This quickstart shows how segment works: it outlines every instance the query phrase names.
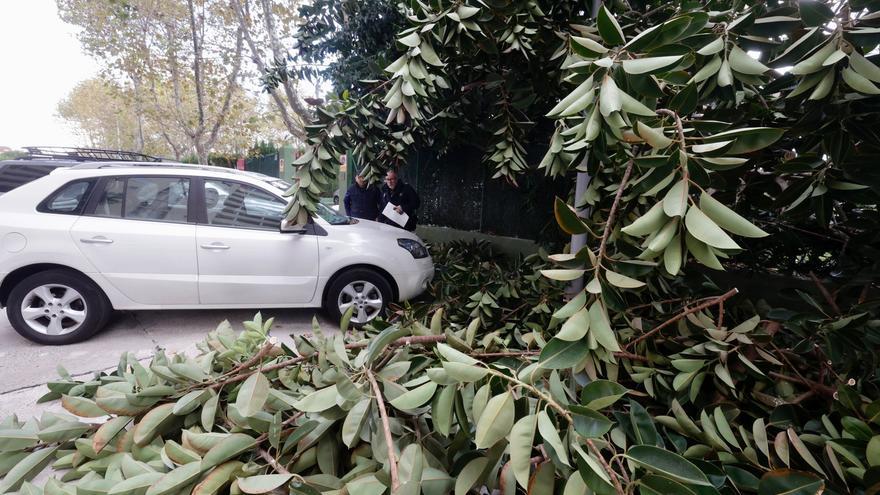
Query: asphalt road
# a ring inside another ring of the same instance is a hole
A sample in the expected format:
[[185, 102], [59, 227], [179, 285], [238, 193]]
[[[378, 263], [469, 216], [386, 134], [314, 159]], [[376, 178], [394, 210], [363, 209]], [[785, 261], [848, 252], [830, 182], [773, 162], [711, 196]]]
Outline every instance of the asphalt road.
[[[73, 375], [90, 375], [95, 372], [115, 368], [122, 352], [130, 352], [143, 359], [149, 358], [155, 348], [162, 347], [167, 353], [182, 352], [195, 353], [195, 343], [224, 320], [229, 320], [235, 329], [241, 329], [241, 322], [252, 319], [257, 310], [150, 311], [136, 312], [117, 312], [103, 331], [87, 341], [67, 346], [44, 346], [30, 342], [16, 333], [9, 323], [4, 310], [0, 310], [0, 420], [13, 412], [22, 417], [32, 416], [46, 409], [57, 410], [57, 405], [39, 406], [35, 402], [46, 390], [42, 384], [58, 376], [56, 368], [60, 363]], [[322, 328], [330, 331], [334, 326], [322, 313], [315, 310], [264, 310], [263, 318], [276, 317], [271, 334], [283, 340], [291, 333], [311, 331], [313, 317], [317, 316]]]

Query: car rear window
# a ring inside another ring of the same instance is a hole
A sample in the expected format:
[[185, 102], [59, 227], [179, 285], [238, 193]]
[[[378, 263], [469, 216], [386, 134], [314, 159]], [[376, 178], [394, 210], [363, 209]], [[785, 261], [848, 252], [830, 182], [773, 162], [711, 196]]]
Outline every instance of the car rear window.
[[50, 165], [24, 164], [8, 164], [5, 166], [0, 166], [0, 193], [6, 193], [22, 185], [47, 175], [57, 167]]
[[66, 184], [48, 197], [38, 206], [37, 210], [46, 213], [69, 214], [80, 214], [88, 200], [89, 195], [94, 186], [95, 180], [80, 180]]
[[97, 196], [93, 206], [89, 208], [87, 214], [104, 217], [157, 221], [176, 223], [186, 223], [188, 219], [188, 209], [190, 182], [189, 178], [153, 176], [146, 177], [133, 176], [109, 178]]

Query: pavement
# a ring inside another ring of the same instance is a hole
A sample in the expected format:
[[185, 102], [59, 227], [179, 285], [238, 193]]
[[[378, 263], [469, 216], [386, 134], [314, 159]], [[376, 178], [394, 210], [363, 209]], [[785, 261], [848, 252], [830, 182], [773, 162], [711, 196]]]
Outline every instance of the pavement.
[[[47, 391], [44, 383], [58, 377], [57, 366], [62, 365], [72, 375], [87, 378], [96, 372], [115, 368], [123, 351], [132, 353], [139, 359], [149, 359], [157, 346], [165, 349], [166, 353], [196, 353], [195, 344], [224, 320], [229, 320], [235, 329], [241, 329], [241, 322], [252, 319], [257, 310], [201, 310], [116, 312], [105, 329], [87, 341], [65, 346], [43, 346], [25, 339], [15, 332], [8, 321], [5, 310], [0, 310], [0, 420], [15, 412], [20, 418], [36, 417], [44, 410], [61, 411], [59, 402], [37, 405], [35, 401]], [[289, 334], [311, 331], [313, 317], [317, 317], [323, 330], [331, 330], [337, 328], [321, 312], [309, 309], [262, 310], [263, 319], [276, 317], [271, 334], [282, 340], [289, 338]]]

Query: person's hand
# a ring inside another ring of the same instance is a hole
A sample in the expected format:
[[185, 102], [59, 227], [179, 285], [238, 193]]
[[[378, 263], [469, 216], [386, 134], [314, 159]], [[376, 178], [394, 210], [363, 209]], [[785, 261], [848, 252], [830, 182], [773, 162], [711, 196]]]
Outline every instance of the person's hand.
[[403, 212], [402, 208], [399, 206], [395, 206], [394, 209], [398, 214], [402, 214]]

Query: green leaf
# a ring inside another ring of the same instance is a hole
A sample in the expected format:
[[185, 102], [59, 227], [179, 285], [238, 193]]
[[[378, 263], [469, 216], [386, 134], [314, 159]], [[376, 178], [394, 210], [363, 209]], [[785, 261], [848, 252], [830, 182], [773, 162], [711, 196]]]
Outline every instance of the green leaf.
[[844, 82], [853, 89], [861, 93], [874, 95], [875, 94], [880, 94], [880, 89], [865, 77], [848, 67], [841, 72]]
[[92, 438], [92, 445], [94, 452], [101, 452], [119, 433], [123, 431], [126, 426], [134, 419], [130, 417], [121, 416], [112, 419], [101, 425]]
[[685, 220], [685, 224], [689, 234], [708, 245], [721, 249], [740, 249], [740, 246], [731, 238], [715, 223], [697, 207], [691, 207], [688, 211]]
[[124, 480], [115, 484], [107, 493], [107, 495], [144, 495], [150, 486], [158, 482], [165, 474], [157, 472], [147, 472]]
[[396, 326], [390, 326], [382, 331], [375, 337], [371, 339], [366, 352], [366, 364], [371, 364], [385, 349], [389, 345], [397, 339], [410, 335], [409, 329], [400, 327]]
[[421, 42], [421, 38], [419, 36], [415, 31], [403, 37], [398, 39], [399, 42], [409, 47], [414, 47], [419, 46]]
[[143, 416], [140, 421], [133, 429], [133, 440], [135, 445], [142, 446], [150, 442], [170, 420], [174, 419], [173, 412], [174, 403], [166, 403], [152, 409]]
[[550, 369], [559, 369], [570, 368], [576, 365], [585, 359], [590, 351], [582, 340], [571, 342], [559, 339], [551, 339], [541, 351], [541, 355], [538, 361], [541, 368]]
[[17, 464], [5, 475], [0, 483], [0, 494], [8, 493], [17, 490], [23, 482], [31, 478], [40, 472], [56, 451], [58, 447], [42, 448], [30, 453], [21, 461]]
[[751, 238], [758, 238], [767, 236], [768, 234], [717, 200], [707, 193], [703, 192], [700, 197], [700, 210], [720, 227], [734, 234]]
[[557, 196], [554, 203], [554, 213], [558, 224], [563, 231], [570, 235], [574, 235], [586, 233], [588, 229], [586, 225], [579, 217], [573, 208]]
[[835, 72], [832, 68], [825, 71], [824, 75], [808, 98], [810, 100], [819, 100], [823, 99], [829, 95], [834, 86], [835, 76]]
[[541, 270], [542, 275], [553, 280], [564, 281], [569, 281], [577, 279], [583, 276], [586, 270], [578, 269], [550, 269], [546, 270]]
[[434, 66], [441, 67], [445, 65], [439, 58], [436, 53], [431, 43], [427, 39], [423, 39], [419, 46], [420, 55], [423, 60], [427, 63]]
[[684, 216], [688, 208], [688, 182], [682, 179], [669, 189], [663, 200], [663, 210], [667, 217], [679, 217]]
[[615, 382], [604, 380], [596, 380], [586, 385], [581, 392], [581, 404], [590, 409], [597, 411], [601, 410], [612, 405], [627, 393], [628, 389]]
[[76, 416], [89, 418], [106, 416], [107, 412], [102, 409], [92, 400], [87, 398], [67, 395], [62, 395], [61, 402], [62, 407]]
[[235, 405], [240, 414], [245, 417], [252, 417], [261, 411], [268, 397], [270, 385], [267, 378], [261, 372], [257, 372], [247, 378], [239, 390]]
[[191, 495], [214, 495], [220, 492], [222, 488], [226, 486], [231, 481], [233, 474], [243, 466], [243, 463], [238, 461], [231, 461], [220, 465], [209, 472], [194, 488]]
[[664, 149], [671, 145], [673, 141], [664, 135], [662, 129], [654, 129], [639, 121], [636, 126], [636, 131], [639, 136], [655, 149]]
[[683, 483], [704, 486], [712, 486], [701, 470], [682, 456], [658, 447], [646, 445], [638, 445], [629, 449], [625, 455], [629, 459], [648, 470]]
[[571, 40], [578, 45], [596, 54], [601, 54], [606, 53], [608, 49], [599, 43], [589, 38], [583, 37], [571, 36]]
[[584, 438], [599, 438], [606, 434], [614, 426], [614, 422], [592, 408], [577, 405], [568, 406], [572, 414], [575, 431]]
[[874, 435], [868, 443], [866, 450], [866, 456], [869, 466], [875, 466], [880, 465], [880, 435]]
[[390, 401], [391, 405], [398, 409], [406, 411], [415, 409], [427, 403], [433, 396], [437, 387], [437, 383], [430, 381], [426, 383], [402, 394]]
[[812, 468], [826, 478], [828, 477], [815, 458], [800, 438], [792, 428], [788, 428], [786, 432], [791, 443], [795, 450], [804, 460]]
[[630, 289], [644, 287], [645, 283], [631, 278], [629, 277], [610, 270], [606, 270], [605, 275], [609, 283], [617, 287]]
[[865, 78], [876, 83], [880, 83], [880, 67], [874, 64], [866, 58], [854, 50], [850, 55], [850, 60], [849, 67]]
[[534, 436], [537, 425], [537, 416], [532, 414], [522, 418], [515, 423], [510, 434], [510, 458], [511, 468], [517, 481], [523, 488], [528, 489], [529, 479], [531, 464], [531, 454], [534, 442]]
[[200, 417], [202, 428], [206, 431], [210, 431], [213, 429], [213, 425], [216, 418], [216, 413], [219, 402], [219, 394], [212, 391], [211, 396], [205, 403], [202, 409]]
[[834, 13], [828, 5], [820, 1], [814, 0], [799, 0], [798, 5], [801, 19], [806, 26], [820, 26], [833, 19]]
[[680, 235], [676, 235], [670, 242], [664, 251], [663, 254], [664, 267], [669, 274], [674, 276], [678, 274], [682, 265], [683, 258], [681, 238]]
[[546, 444], [550, 446], [556, 454], [556, 457], [564, 464], [571, 467], [566, 450], [556, 427], [553, 423], [546, 410], [541, 410], [538, 414], [538, 430]]
[[758, 495], [820, 495], [824, 492], [825, 484], [823, 480], [814, 474], [810, 473], [785, 469], [778, 469], [767, 473], [762, 476], [758, 486]]
[[717, 74], [721, 67], [722, 63], [722, 58], [716, 55], [697, 71], [689, 82], [699, 83]]
[[697, 51], [698, 54], [706, 56], [715, 54], [723, 50], [725, 45], [723, 37], [717, 37], [711, 42], [698, 50]]
[[629, 225], [620, 230], [628, 235], [637, 236], [643, 236], [656, 231], [664, 225], [668, 221], [668, 217], [663, 212], [662, 202], [658, 202], [643, 215], [634, 221]]
[[206, 400], [211, 396], [209, 391], [204, 389], [191, 391], [176, 401], [172, 414], [180, 416], [184, 416], [194, 411]]
[[250, 436], [242, 433], [233, 433], [222, 440], [208, 451], [203, 458], [201, 464], [202, 468], [206, 470], [225, 462], [253, 449], [257, 444], [256, 440]]
[[347, 414], [342, 426], [341, 437], [346, 446], [351, 448], [358, 439], [359, 435], [367, 417], [372, 401], [369, 397], [358, 402]]
[[202, 468], [201, 464], [197, 462], [192, 462], [179, 467], [167, 473], [154, 484], [146, 491], [146, 495], [168, 495], [179, 491], [199, 478]]
[[294, 474], [270, 474], [268, 475], [260, 475], [243, 478], [239, 478], [237, 482], [240, 489], [243, 493], [250, 494], [258, 494], [267, 493], [286, 485], [292, 478]]
[[676, 65], [681, 60], [682, 56], [664, 56], [660, 57], [651, 57], [636, 59], [624, 60], [622, 63], [623, 70], [630, 74], [651, 74], [664, 71], [664, 69], [669, 69]]
[[770, 69], [759, 61], [753, 58], [747, 53], [735, 45], [732, 45], [731, 49], [728, 55], [728, 59], [731, 69], [741, 74], [754, 75], [762, 75]]
[[481, 481], [482, 475], [489, 461], [487, 457], [477, 457], [468, 462], [461, 471], [456, 478], [454, 495], [467, 495], [471, 488]]
[[477, 448], [489, 448], [506, 436], [510, 432], [514, 422], [514, 407], [512, 394], [509, 392], [505, 392], [490, 399], [483, 410], [477, 422], [474, 440]]
[[438, 343], [436, 348], [439, 354], [448, 361], [471, 365], [475, 365], [479, 364], [479, 361], [443, 343]]
[[610, 45], [619, 45], [625, 43], [625, 36], [619, 24], [609, 10], [604, 6], [603, 4], [598, 13], [597, 24], [600, 35], [605, 42]]
[[588, 310], [584, 307], [567, 320], [566, 320], [561, 329], [556, 335], [556, 338], [566, 341], [576, 341], [581, 339], [586, 335], [590, 325], [590, 319]]
[[808, 57], [799, 62], [792, 67], [790, 73], [801, 76], [807, 74], [811, 74], [822, 69], [822, 64], [832, 54], [837, 50], [837, 43], [827, 43]]
[[607, 117], [613, 113], [622, 110], [622, 103], [620, 95], [620, 91], [614, 79], [609, 75], [605, 75], [600, 88], [599, 100], [599, 108], [602, 116]]
[[294, 406], [297, 410], [305, 412], [322, 412], [335, 406], [338, 393], [336, 384], [332, 386], [318, 390], [308, 395], [294, 403]]
[[723, 88], [731, 86], [733, 83], [733, 74], [729, 64], [729, 59], [723, 59], [721, 65], [719, 68], [716, 81], [718, 86]]
[[610, 324], [606, 309], [598, 299], [591, 305], [589, 310], [590, 318], [590, 335], [603, 347], [610, 352], [616, 352], [620, 350], [619, 345]]

